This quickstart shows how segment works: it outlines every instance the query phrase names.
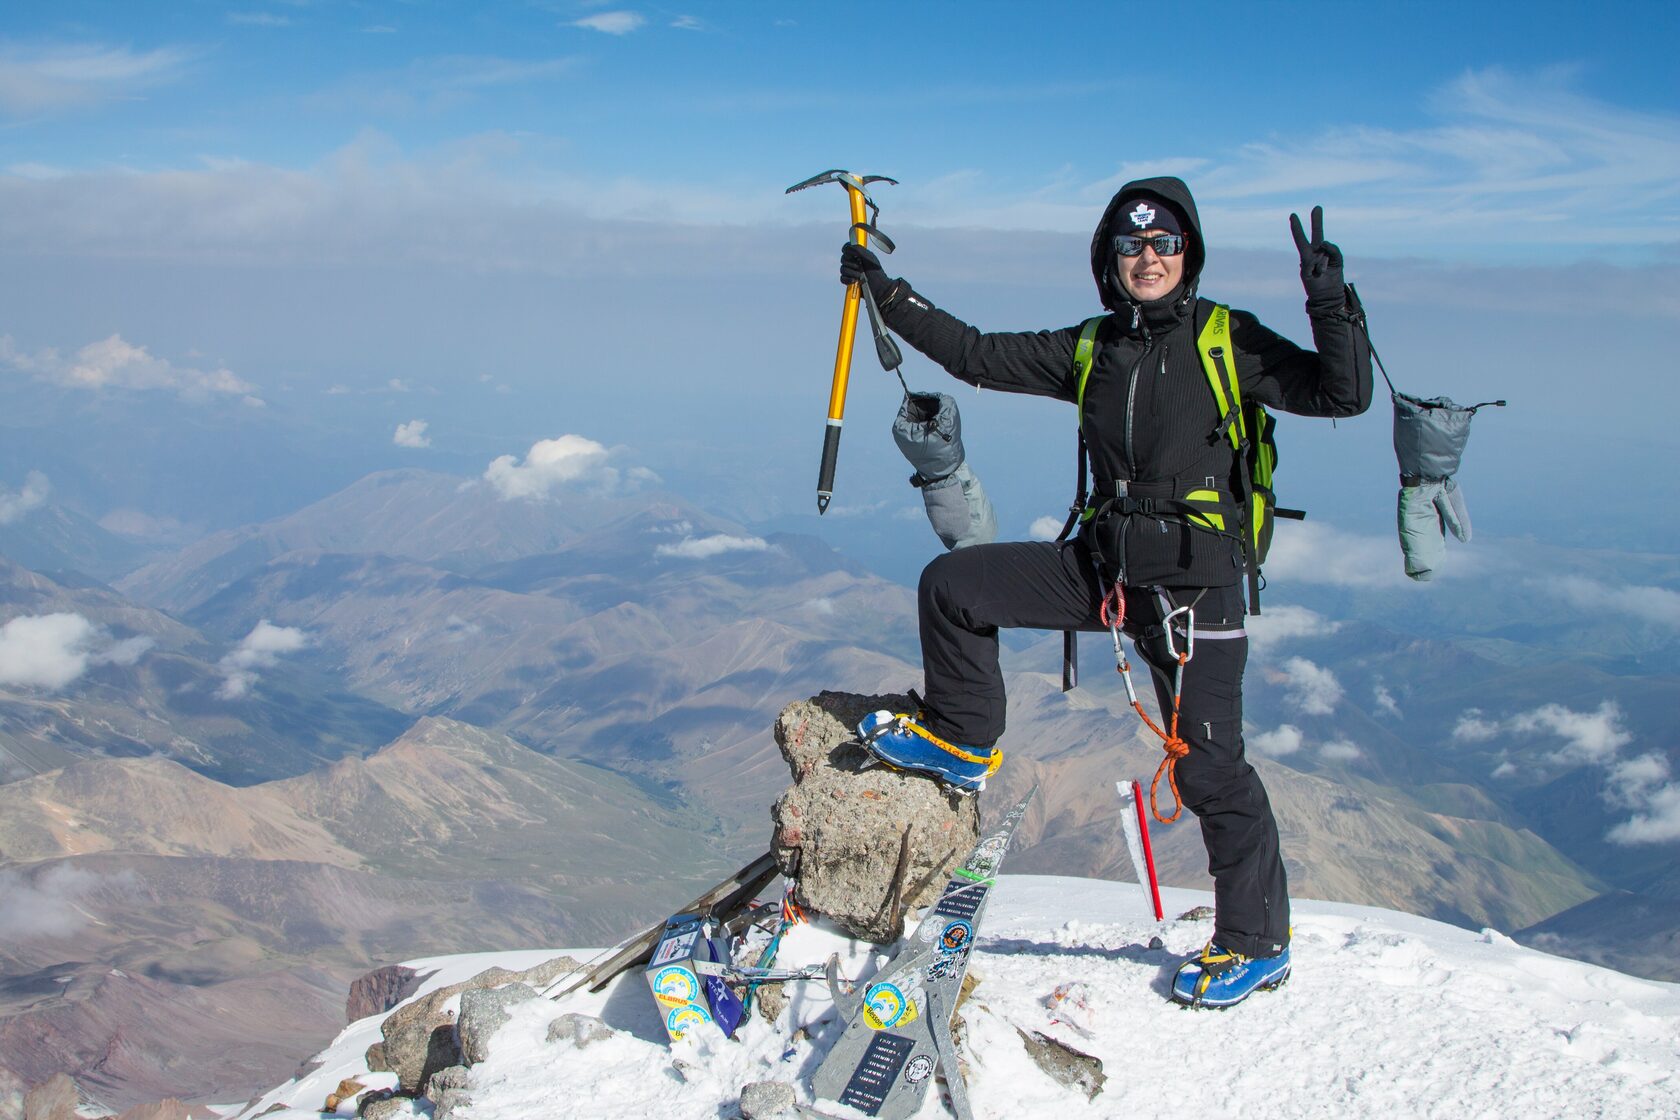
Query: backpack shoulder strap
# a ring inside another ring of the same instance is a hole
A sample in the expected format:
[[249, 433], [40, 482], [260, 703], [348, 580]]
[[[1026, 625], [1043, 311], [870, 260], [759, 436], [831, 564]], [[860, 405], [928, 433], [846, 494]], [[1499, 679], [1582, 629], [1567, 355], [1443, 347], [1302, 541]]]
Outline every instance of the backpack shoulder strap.
[[1083, 419], [1083, 400], [1088, 379], [1093, 366], [1096, 335], [1102, 323], [1110, 317], [1107, 313], [1084, 320], [1075, 350], [1073, 362], [1076, 381], [1076, 400], [1081, 427]]
[[1234, 449], [1241, 450], [1248, 439], [1248, 435], [1235, 361], [1235, 350], [1231, 340], [1229, 319], [1230, 309], [1227, 305], [1211, 304], [1205, 322], [1198, 335], [1198, 350], [1221, 418], [1215, 434], [1224, 433]]

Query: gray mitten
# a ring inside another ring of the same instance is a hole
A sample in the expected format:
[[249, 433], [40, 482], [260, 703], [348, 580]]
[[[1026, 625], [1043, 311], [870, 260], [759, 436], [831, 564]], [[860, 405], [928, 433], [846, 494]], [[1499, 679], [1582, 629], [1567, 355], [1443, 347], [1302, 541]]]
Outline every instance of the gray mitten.
[[1441, 493], [1437, 494], [1433, 501], [1442, 523], [1460, 542], [1468, 542], [1471, 538], [1471, 523], [1462, 491], [1453, 479], [1449, 478], [1443, 482]]
[[923, 484], [921, 488], [928, 517], [935, 531], [947, 548], [953, 550], [976, 544], [990, 543], [996, 538], [997, 528], [994, 510], [978, 479], [965, 462], [944, 479]]
[[1441, 482], [1425, 481], [1415, 485], [1401, 487], [1398, 498], [1398, 529], [1407, 575], [1414, 580], [1425, 581], [1432, 579], [1445, 554], [1445, 547], [1441, 516], [1435, 505], [1444, 488]]
[[921, 490], [929, 519], [937, 535], [949, 550], [993, 541], [997, 534], [995, 512], [979, 481], [965, 461], [959, 412], [953, 398], [943, 393], [918, 393], [907, 395], [893, 423], [894, 441], [916, 472], [910, 481]]

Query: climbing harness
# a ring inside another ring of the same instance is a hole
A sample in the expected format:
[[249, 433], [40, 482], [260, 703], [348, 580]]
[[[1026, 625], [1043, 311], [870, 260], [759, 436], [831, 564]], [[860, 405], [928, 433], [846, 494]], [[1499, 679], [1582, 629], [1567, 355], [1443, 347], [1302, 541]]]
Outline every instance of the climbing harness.
[[[1166, 614], [1161, 624], [1168, 654], [1176, 662], [1170, 720], [1165, 730], [1149, 716], [1141, 704], [1132, 679], [1130, 663], [1124, 649], [1121, 630], [1125, 616], [1125, 597], [1122, 585], [1117, 581], [1103, 599], [1100, 611], [1101, 620], [1109, 629], [1113, 639], [1117, 671], [1122, 678], [1131, 705], [1149, 729], [1162, 739], [1165, 756], [1159, 766], [1150, 786], [1149, 803], [1151, 812], [1159, 823], [1168, 824], [1175, 822], [1182, 813], [1183, 802], [1176, 780], [1176, 763], [1190, 752], [1190, 744], [1178, 734], [1184, 670], [1194, 654], [1194, 612], [1191, 606], [1180, 606]], [[1164, 776], [1167, 780], [1175, 804], [1171, 816], [1164, 816], [1158, 806], [1158, 788]], [[1181, 614], [1184, 618], [1185, 638], [1182, 653], [1177, 649], [1173, 634], [1173, 623]]]

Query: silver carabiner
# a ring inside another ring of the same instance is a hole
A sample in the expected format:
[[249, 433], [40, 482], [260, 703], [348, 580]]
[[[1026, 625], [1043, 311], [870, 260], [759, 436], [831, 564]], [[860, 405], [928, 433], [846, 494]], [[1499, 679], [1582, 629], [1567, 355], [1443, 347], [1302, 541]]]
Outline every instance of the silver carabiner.
[[1181, 614], [1186, 617], [1185, 648], [1182, 662], [1187, 663], [1193, 655], [1194, 639], [1194, 616], [1193, 609], [1187, 605], [1175, 609], [1165, 616], [1162, 623], [1164, 638], [1169, 656], [1178, 661], [1179, 655], [1174, 642], [1172, 621]]

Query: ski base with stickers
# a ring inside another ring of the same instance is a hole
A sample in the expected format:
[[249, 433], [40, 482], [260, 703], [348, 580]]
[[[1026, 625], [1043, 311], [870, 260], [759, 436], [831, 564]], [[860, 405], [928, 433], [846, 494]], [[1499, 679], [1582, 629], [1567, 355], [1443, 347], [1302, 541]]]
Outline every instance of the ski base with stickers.
[[970, 1117], [965, 1085], [957, 1069], [950, 1022], [989, 894], [1012, 838], [1036, 790], [1035, 785], [977, 845], [910, 936], [901, 940], [892, 958], [863, 990], [861, 998], [848, 997], [835, 985], [836, 1002], [847, 1026], [812, 1077], [813, 1097], [836, 1101], [879, 1120], [906, 1120], [919, 1110], [935, 1070], [942, 1067], [959, 1120]]

